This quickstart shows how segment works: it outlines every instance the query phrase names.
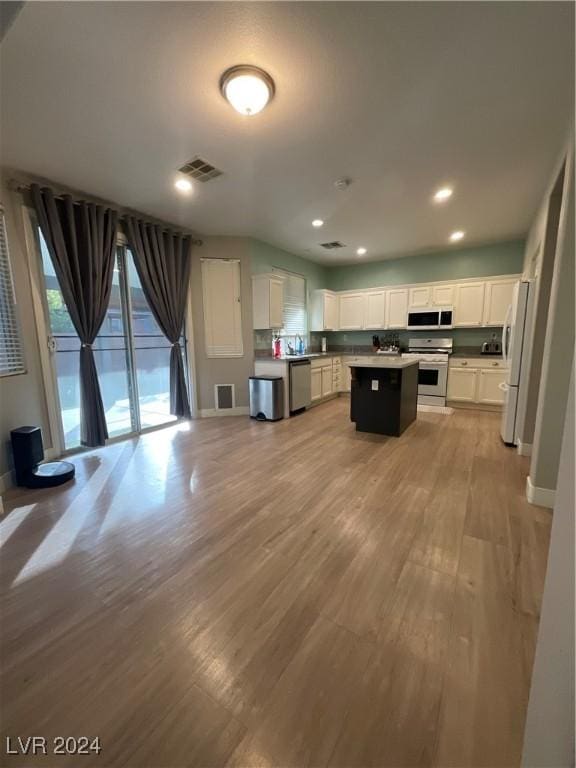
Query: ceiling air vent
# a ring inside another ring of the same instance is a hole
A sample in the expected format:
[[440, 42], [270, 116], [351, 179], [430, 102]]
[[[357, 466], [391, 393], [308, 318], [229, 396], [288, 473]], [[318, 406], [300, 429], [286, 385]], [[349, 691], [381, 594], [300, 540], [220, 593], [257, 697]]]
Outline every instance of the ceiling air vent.
[[180, 168], [179, 172], [201, 182], [206, 182], [216, 178], [224, 173], [200, 157], [197, 156]]
[[339, 241], [331, 241], [333, 242], [329, 242], [320, 244], [321, 246], [322, 247], [329, 250], [341, 248], [345, 247], [345, 245]]

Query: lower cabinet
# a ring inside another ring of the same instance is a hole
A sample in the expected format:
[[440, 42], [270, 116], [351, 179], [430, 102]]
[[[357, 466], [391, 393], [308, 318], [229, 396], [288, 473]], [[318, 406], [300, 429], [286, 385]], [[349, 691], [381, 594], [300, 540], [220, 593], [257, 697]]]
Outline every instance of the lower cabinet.
[[333, 390], [332, 362], [330, 365], [322, 367], [321, 370], [322, 397], [326, 397], [332, 394]]
[[313, 401], [318, 400], [322, 398], [322, 368], [311, 368], [311, 400]]
[[479, 370], [477, 393], [479, 403], [501, 405], [504, 403], [505, 393], [500, 386], [505, 382], [507, 373], [505, 370]]
[[448, 373], [447, 396], [447, 400], [467, 402], [476, 402], [477, 382], [478, 369], [462, 369], [450, 368]]
[[447, 401], [464, 402], [491, 405], [504, 405], [505, 393], [500, 386], [506, 381], [507, 371], [503, 366], [496, 369], [449, 367], [447, 391]]

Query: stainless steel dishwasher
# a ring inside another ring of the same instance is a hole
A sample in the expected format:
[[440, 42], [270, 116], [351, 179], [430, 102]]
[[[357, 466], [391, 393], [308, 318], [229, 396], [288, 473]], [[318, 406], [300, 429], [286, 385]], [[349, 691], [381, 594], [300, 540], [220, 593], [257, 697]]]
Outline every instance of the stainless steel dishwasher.
[[290, 412], [294, 412], [310, 406], [311, 402], [311, 368], [309, 359], [297, 359], [289, 362], [289, 408]]

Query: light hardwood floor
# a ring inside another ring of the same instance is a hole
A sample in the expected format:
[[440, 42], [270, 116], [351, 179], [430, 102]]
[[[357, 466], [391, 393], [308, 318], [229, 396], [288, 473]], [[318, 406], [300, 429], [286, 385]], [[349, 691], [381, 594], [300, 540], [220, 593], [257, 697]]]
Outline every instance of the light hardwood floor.
[[499, 442], [499, 414], [459, 410], [451, 416], [423, 413], [400, 439], [358, 434], [348, 419], [348, 400], [338, 399], [288, 421], [258, 424], [245, 418], [209, 419], [155, 433], [76, 458], [77, 481], [52, 491], [9, 492], [2, 524], [2, 730], [9, 736], [100, 736], [100, 756], [27, 758], [3, 755], [5, 765], [277, 767], [331, 766], [361, 768], [372, 766], [518, 766], [548, 548], [550, 513], [527, 504], [523, 495], [527, 462]]

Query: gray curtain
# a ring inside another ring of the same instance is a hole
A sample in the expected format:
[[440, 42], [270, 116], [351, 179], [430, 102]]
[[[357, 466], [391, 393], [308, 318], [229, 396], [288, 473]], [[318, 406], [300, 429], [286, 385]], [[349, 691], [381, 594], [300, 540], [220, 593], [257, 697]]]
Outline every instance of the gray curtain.
[[50, 189], [32, 185], [31, 190], [39, 224], [51, 258], [67, 309], [81, 342], [80, 359], [81, 444], [90, 447], [103, 445], [108, 436], [104, 409], [97, 375], [92, 346], [102, 324], [108, 307], [112, 284], [118, 219], [117, 212], [89, 202], [74, 202], [70, 196], [56, 197]]
[[170, 413], [180, 417], [190, 417], [190, 409], [182, 358], [182, 353], [179, 341], [184, 324], [191, 265], [191, 238], [180, 233], [167, 231], [160, 226], [138, 220], [132, 216], [126, 218], [128, 242], [133, 253], [136, 267], [144, 293], [156, 320], [165, 335], [172, 345], [170, 357]]

